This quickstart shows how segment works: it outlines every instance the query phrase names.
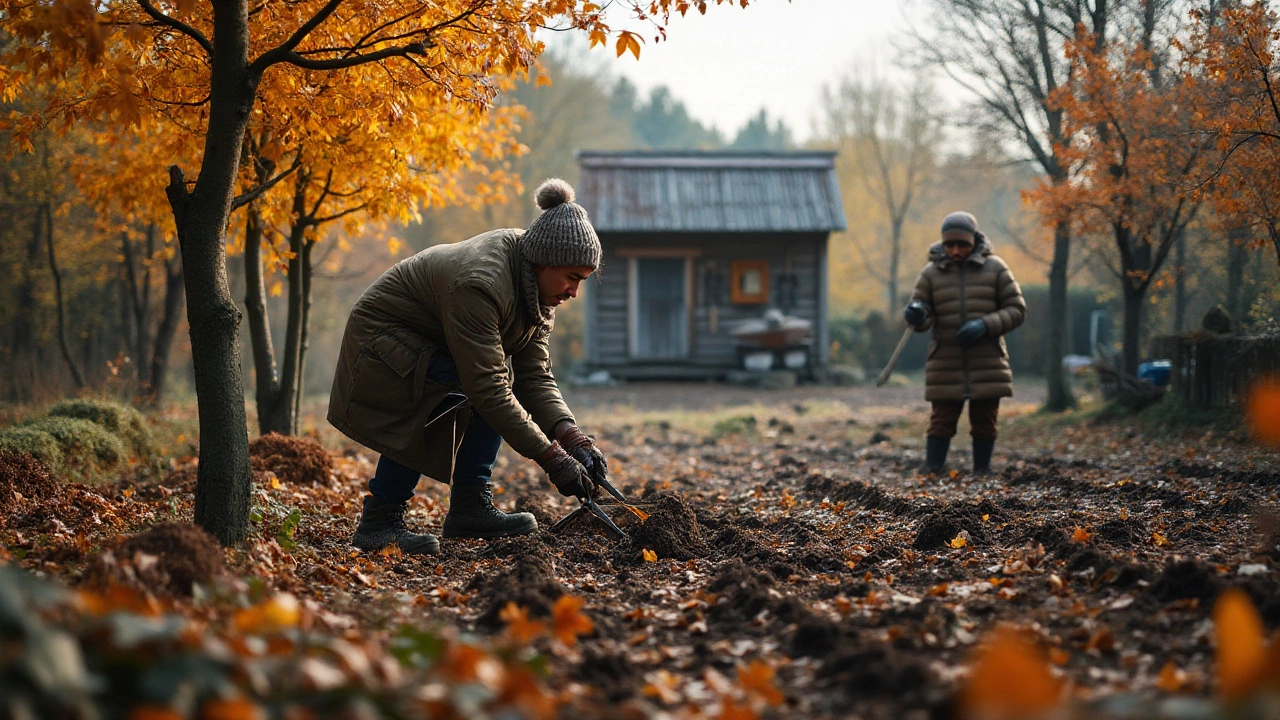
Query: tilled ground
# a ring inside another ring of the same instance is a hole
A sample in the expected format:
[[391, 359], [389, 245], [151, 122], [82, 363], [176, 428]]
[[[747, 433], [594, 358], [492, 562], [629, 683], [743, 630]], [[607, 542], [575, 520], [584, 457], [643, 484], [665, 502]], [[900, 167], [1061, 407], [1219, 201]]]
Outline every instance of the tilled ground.
[[[650, 396], [643, 411], [618, 405], [617, 390], [571, 398], [610, 459], [611, 479], [650, 518], [642, 524], [619, 506], [606, 507], [630, 537], [616, 540], [599, 521], [587, 517], [554, 535], [547, 528], [574, 507], [550, 490], [535, 465], [504, 452], [495, 476], [497, 502], [536, 514], [542, 529], [532, 536], [491, 542], [444, 540], [440, 556], [361, 555], [350, 548], [362, 484], [376, 457], [347, 446], [329, 483], [261, 480], [254, 500], [268, 511], [299, 507], [295, 547], [287, 552], [260, 540], [232, 565], [240, 572], [269, 572], [272, 583], [321, 605], [320, 624], [374, 635], [405, 622], [452, 625], [486, 635], [503, 629], [499, 613], [510, 601], [543, 618], [564, 593], [582, 597], [596, 629], [571, 650], [548, 647], [550, 684], [561, 689], [565, 717], [643, 716], [712, 704], [739, 668], [760, 660], [773, 667], [785, 704], [770, 711], [780, 717], [947, 717], [971, 652], [992, 628], [1007, 622], [1032, 631], [1082, 698], [1154, 697], [1161, 669], [1173, 667], [1182, 692], [1211, 691], [1212, 601], [1226, 586], [1240, 586], [1251, 596], [1269, 630], [1280, 626], [1280, 554], [1275, 516], [1280, 478], [1275, 457], [1230, 436], [1158, 434], [1117, 424], [1058, 425], [1028, 417], [1005, 419], [993, 475], [972, 476], [964, 441], [952, 455], [949, 473], [921, 475], [923, 404], [904, 395], [897, 406], [872, 405], [863, 395], [768, 393], [735, 410], [718, 410], [717, 389], [679, 386], [666, 405]], [[141, 488], [133, 498], [179, 516], [190, 499], [190, 471], [161, 487]], [[415, 500], [410, 522], [438, 529], [447, 508], [445, 487], [430, 485]], [[1009, 416], [1030, 409], [1010, 403]]]
[[[920, 474], [922, 409], [833, 412], [819, 401], [801, 398], [722, 418], [712, 431], [682, 429], [663, 421], [627, 422], [628, 414], [604, 404], [587, 418], [610, 459], [614, 483], [652, 517], [641, 526], [619, 507], [610, 513], [631, 535], [619, 541], [589, 517], [554, 535], [545, 529], [572, 506], [547, 493], [535, 468], [510, 459], [496, 476], [502, 501], [536, 514], [543, 529], [531, 537], [495, 542], [446, 542], [440, 559], [392, 564], [369, 600], [393, 586], [421, 595], [433, 609], [483, 632], [499, 628], [498, 610], [511, 600], [541, 614], [564, 592], [584, 596], [597, 630], [557, 673], [560, 680], [584, 683], [570, 714], [593, 715], [621, 701], [649, 710], [708, 702], [718, 681], [745, 663], [761, 658], [777, 668], [789, 716], [822, 717], [855, 713], [869, 717], [946, 716], [972, 647], [1001, 622], [1036, 632], [1058, 667], [1086, 698], [1125, 693], [1153, 695], [1160, 670], [1172, 662], [1186, 691], [1210, 690], [1211, 602], [1224, 587], [1237, 584], [1249, 593], [1270, 629], [1280, 625], [1280, 555], [1268, 512], [1275, 512], [1280, 478], [1272, 457], [1211, 435], [1155, 440], [1115, 424], [1069, 428], [1052, 442], [1030, 435], [1002, 442], [993, 475], [972, 476], [966, 447], [953, 452], [949, 471], [938, 476]], [[425, 520], [440, 522], [443, 492], [430, 488]]]

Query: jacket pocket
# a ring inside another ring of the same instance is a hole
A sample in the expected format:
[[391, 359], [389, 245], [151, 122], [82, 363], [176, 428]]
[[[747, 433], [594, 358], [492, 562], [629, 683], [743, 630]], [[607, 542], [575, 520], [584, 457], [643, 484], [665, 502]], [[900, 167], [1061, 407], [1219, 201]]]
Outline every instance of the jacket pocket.
[[423, 394], [423, 382], [427, 363], [422, 356], [423, 349], [414, 347], [395, 335], [382, 333], [363, 346], [356, 361], [352, 380], [351, 403], [394, 416], [410, 417], [419, 405]]
[[380, 360], [399, 376], [403, 378], [414, 372], [417, 366], [420, 350], [415, 350], [394, 335], [388, 334], [381, 334], [369, 341], [362, 349], [362, 355], [367, 353]]

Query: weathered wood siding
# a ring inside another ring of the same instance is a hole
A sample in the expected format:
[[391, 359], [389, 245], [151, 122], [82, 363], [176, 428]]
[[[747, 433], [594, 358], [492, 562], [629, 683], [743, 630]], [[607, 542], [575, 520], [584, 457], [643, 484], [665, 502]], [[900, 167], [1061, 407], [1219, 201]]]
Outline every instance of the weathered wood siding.
[[[633, 360], [628, 347], [629, 309], [629, 251], [699, 251], [693, 259], [693, 304], [690, 358], [677, 364], [702, 369], [737, 367], [737, 345], [729, 333], [741, 321], [760, 318], [768, 307], [780, 307], [789, 315], [814, 322], [812, 356], [818, 364], [825, 363], [826, 309], [825, 273], [827, 232], [815, 233], [708, 233], [642, 234], [600, 233], [604, 252], [601, 280], [590, 288], [587, 316], [587, 361], [592, 367], [622, 370], [630, 366], [653, 366], [653, 361]], [[762, 305], [733, 304], [730, 300], [731, 263], [736, 260], [766, 260], [769, 264], [769, 303]], [[795, 277], [794, 302], [785, 308], [780, 301], [787, 273]], [[715, 332], [712, 328], [712, 306], [718, 307]]]

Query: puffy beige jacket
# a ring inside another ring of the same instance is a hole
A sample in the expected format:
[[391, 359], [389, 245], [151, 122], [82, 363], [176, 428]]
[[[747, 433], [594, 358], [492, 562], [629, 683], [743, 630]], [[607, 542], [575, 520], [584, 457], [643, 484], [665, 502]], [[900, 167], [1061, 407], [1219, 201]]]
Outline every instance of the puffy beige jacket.
[[[424, 430], [429, 415], [452, 389], [466, 394], [470, 411], [479, 413], [520, 454], [532, 458], [549, 448], [551, 431], [560, 420], [574, 420], [552, 375], [547, 333], [534, 323], [520, 298], [520, 230], [495, 230], [458, 243], [432, 247], [394, 265], [375, 281], [354, 304], [345, 329], [328, 410], [328, 422], [349, 437], [399, 463], [443, 482], [450, 482], [455, 453], [470, 416], [467, 410]], [[458, 367], [459, 387], [447, 387], [431, 380], [427, 372], [432, 356], [441, 349], [450, 354]]]
[[[948, 258], [939, 242], [929, 250], [929, 262], [920, 273], [912, 298], [930, 306], [930, 319], [919, 331], [933, 330], [926, 367], [926, 400], [934, 401], [999, 398], [1013, 395], [1012, 376], [1003, 335], [1019, 326], [1025, 318], [1026, 306], [1018, 284], [1004, 261], [992, 253], [989, 241], [981, 234], [969, 257], [959, 267]], [[988, 331], [984, 337], [966, 348], [955, 342], [955, 333], [963, 323], [972, 319], [982, 319]]]

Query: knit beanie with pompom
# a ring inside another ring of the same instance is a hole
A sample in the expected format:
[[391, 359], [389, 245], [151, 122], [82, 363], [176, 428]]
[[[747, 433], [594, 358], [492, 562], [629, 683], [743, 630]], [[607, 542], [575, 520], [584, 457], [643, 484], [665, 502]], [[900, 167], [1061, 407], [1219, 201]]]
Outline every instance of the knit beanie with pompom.
[[564, 179], [552, 178], [544, 181], [535, 191], [535, 200], [543, 212], [524, 231], [521, 241], [523, 295], [531, 315], [550, 330], [554, 320], [554, 309], [540, 304], [534, 265], [558, 267], [589, 267], [595, 270], [600, 266], [601, 252], [600, 242], [585, 210], [574, 202], [575, 194], [573, 189]]

